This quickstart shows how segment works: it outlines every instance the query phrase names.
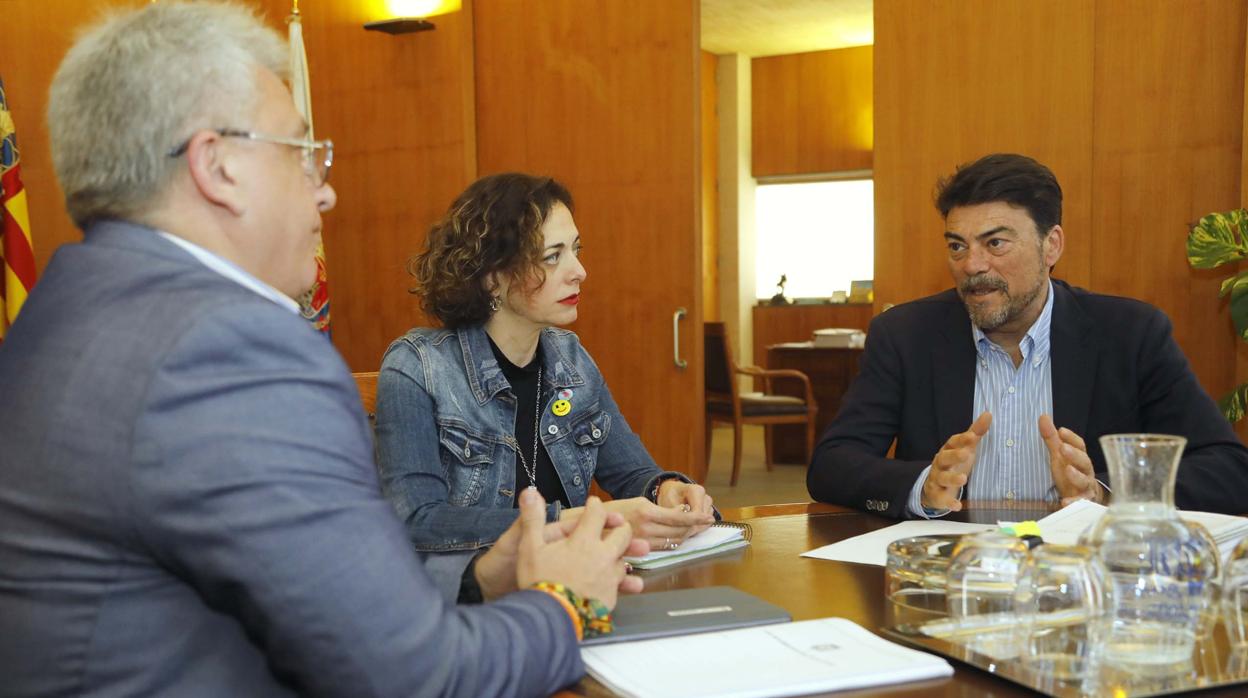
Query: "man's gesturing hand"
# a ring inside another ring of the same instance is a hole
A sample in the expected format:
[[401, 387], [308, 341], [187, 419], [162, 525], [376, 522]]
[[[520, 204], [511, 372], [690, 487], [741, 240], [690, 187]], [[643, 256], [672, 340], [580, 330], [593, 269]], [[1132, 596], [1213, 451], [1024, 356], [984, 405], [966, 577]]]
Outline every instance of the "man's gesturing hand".
[[1039, 432], [1049, 452], [1051, 474], [1061, 500], [1061, 505], [1066, 506], [1079, 499], [1086, 499], [1103, 504], [1104, 493], [1100, 484], [1096, 479], [1093, 465], [1086, 451], [1086, 444], [1080, 436], [1067, 428], [1057, 429], [1050, 415], [1040, 415], [1038, 422]]
[[922, 490], [921, 503], [926, 509], [961, 511], [962, 505], [958, 497], [960, 489], [969, 481], [969, 476], [976, 461], [978, 444], [989, 429], [992, 419], [991, 413], [983, 412], [966, 431], [952, 436], [935, 456]]

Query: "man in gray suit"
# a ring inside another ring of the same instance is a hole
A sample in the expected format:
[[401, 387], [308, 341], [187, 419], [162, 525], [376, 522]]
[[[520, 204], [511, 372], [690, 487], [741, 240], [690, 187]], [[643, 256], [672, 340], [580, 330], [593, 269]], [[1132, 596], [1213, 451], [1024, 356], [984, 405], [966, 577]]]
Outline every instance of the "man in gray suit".
[[578, 610], [559, 589], [529, 589], [541, 581], [555, 582], [612, 606], [619, 586], [630, 586], [620, 556], [645, 550], [597, 505], [574, 527], [546, 526], [539, 495], [528, 494], [521, 519], [475, 567], [476, 581], [493, 603], [463, 608], [447, 605], [434, 589], [377, 484], [367, 426], [351, 376], [333, 348], [301, 319], [291, 298], [311, 286], [322, 213], [336, 203], [327, 181], [332, 146], [305, 140], [307, 129], [281, 79], [286, 59], [283, 41], [245, 9], [209, 3], [161, 2], [115, 16], [87, 34], [70, 50], [52, 85], [49, 114], [54, 163], [73, 219], [85, 231], [84, 242], [58, 249], [0, 351], [0, 678], [5, 695], [540, 695], [572, 682], [583, 673], [577, 644]]

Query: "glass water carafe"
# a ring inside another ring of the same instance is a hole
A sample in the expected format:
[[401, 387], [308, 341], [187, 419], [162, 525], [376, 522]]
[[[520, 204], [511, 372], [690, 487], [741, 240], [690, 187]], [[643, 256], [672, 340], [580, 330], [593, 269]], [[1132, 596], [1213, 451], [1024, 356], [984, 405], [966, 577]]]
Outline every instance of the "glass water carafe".
[[1190, 666], [1196, 638], [1214, 603], [1214, 588], [1218, 567], [1217, 550], [1208, 534], [1181, 520], [1174, 504], [1175, 477], [1186, 439], [1176, 436], [1148, 434], [1105, 435], [1099, 439], [1109, 468], [1113, 492], [1109, 510], [1085, 536], [1085, 541], [1096, 549], [1108, 572], [1109, 610], [1096, 625], [1096, 645], [1103, 663], [1138, 674], [1158, 675], [1181, 671]]

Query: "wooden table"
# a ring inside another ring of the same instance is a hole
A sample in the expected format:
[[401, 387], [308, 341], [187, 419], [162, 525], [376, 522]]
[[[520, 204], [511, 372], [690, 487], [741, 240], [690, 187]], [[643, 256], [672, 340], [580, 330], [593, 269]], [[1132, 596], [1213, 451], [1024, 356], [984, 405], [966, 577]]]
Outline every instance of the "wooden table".
[[[874, 632], [884, 624], [884, 568], [799, 557], [803, 552], [896, 523], [887, 518], [830, 505], [813, 503], [751, 507], [723, 511], [726, 520], [749, 522], [753, 530], [752, 543], [744, 549], [704, 561], [644, 574], [647, 592], [722, 585], [735, 587], [787, 609], [795, 621], [833, 616], [847, 618]], [[1036, 694], [1013, 683], [964, 664], [954, 662], [955, 674], [948, 678], [852, 692], [839, 692], [836, 696], [956, 697], [977, 696], [1032, 696]], [[960, 520], [987, 523], [1005, 519], [1014, 520], [1043, 517], [1047, 510], [1033, 503], [979, 505], [955, 516]], [[569, 691], [562, 692], [559, 696], [608, 696], [613, 695], [594, 679], [587, 677]], [[1203, 691], [1200, 696], [1245, 695], [1241, 688]]]
[[[767, 347], [765, 367], [769, 369], [795, 369], [803, 372], [810, 378], [815, 399], [819, 407], [816, 422], [816, 439], [820, 436], [839, 411], [842, 399], [858, 369], [863, 349], [814, 347], [810, 342], [776, 344]], [[771, 427], [776, 462], [807, 464], [809, 459], [805, 452], [805, 426], [778, 425]], [[777, 394], [804, 397], [801, 385], [794, 380], [776, 380], [772, 391]]]

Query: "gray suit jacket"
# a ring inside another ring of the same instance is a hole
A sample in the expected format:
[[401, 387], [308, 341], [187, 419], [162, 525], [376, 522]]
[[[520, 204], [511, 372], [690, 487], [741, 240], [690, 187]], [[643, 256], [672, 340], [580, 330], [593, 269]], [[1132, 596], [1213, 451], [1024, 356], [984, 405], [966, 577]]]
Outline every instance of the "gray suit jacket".
[[0, 678], [5, 695], [363, 695], [544, 695], [577, 679], [583, 671], [570, 622], [558, 603], [539, 592], [521, 592], [495, 604], [469, 608], [449, 607], [432, 587], [393, 512], [380, 495], [367, 428], [352, 379], [334, 349], [295, 315], [216, 273], [149, 229], [117, 222], [94, 225], [83, 243], [58, 249], [0, 350]]

